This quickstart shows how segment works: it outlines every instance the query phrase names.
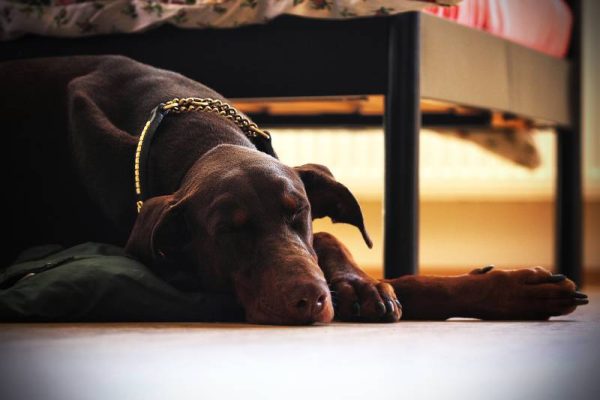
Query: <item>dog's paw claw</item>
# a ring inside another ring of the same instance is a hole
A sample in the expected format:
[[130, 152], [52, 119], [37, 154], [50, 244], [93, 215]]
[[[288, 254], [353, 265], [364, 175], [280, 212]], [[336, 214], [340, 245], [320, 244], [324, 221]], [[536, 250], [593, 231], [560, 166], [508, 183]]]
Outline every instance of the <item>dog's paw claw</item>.
[[494, 269], [495, 266], [493, 265], [487, 265], [487, 266], [480, 268], [475, 269], [470, 272], [471, 275], [478, 275], [485, 274], [493, 269]]
[[403, 307], [402, 306], [401, 302], [397, 299], [395, 299], [395, 302], [399, 309], [402, 310]]
[[488, 272], [492, 270], [495, 266], [493, 265], [488, 265], [482, 268], [481, 269], [481, 273], [483, 274]]
[[567, 279], [568, 278], [564, 275], [560, 274], [553, 274], [548, 278], [548, 282], [551, 283], [556, 283], [561, 282]]
[[578, 306], [582, 305], [586, 305], [589, 304], [589, 300], [588, 299], [580, 298], [575, 298], [575, 304]]
[[402, 314], [402, 307], [396, 297], [393, 289], [388, 283], [380, 282], [365, 276], [357, 275], [347, 275], [330, 282], [330, 288], [337, 293], [334, 299], [336, 306], [335, 308], [336, 318], [343, 321], [364, 322], [394, 322], [399, 320]]
[[386, 307], [384, 303], [380, 301], [376, 303], [376, 310], [379, 316], [382, 316], [386, 314]]
[[392, 314], [394, 311], [394, 302], [390, 301], [392, 300], [387, 300], [386, 303], [386, 314]]

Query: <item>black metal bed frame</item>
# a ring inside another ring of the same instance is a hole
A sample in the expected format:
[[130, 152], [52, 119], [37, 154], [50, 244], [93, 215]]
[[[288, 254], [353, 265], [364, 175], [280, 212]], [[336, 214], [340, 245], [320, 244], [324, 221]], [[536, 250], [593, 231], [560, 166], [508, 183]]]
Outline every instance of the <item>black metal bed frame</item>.
[[[411, 12], [390, 17], [335, 21], [311, 20], [294, 17], [281, 17], [266, 25], [244, 27], [233, 30], [182, 30], [167, 26], [140, 34], [118, 35], [71, 39], [27, 37], [11, 42], [0, 43], [0, 60], [32, 57], [84, 54], [122, 54], [152, 65], [176, 71], [216, 89], [227, 97], [240, 98], [385, 94], [385, 113], [383, 118], [385, 134], [384, 261], [385, 276], [389, 278], [418, 272], [418, 237], [419, 191], [418, 173], [419, 133], [421, 125], [420, 98], [420, 13]], [[571, 100], [574, 125], [558, 128], [558, 164], [556, 202], [556, 268], [580, 284], [582, 279], [582, 226], [581, 147], [579, 89], [579, 26], [577, 22], [570, 57], [572, 65]], [[577, 16], [580, 11], [578, 1], [574, 3], [574, 11]]]

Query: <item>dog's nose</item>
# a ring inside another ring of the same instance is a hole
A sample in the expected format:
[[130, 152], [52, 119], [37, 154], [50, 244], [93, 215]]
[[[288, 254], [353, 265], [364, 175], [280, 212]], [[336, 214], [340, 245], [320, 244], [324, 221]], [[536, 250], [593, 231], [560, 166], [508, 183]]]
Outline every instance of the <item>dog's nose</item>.
[[300, 323], [321, 322], [328, 322], [331, 316], [325, 316], [325, 309], [331, 307], [329, 299], [329, 294], [327, 286], [311, 282], [297, 285], [291, 293], [290, 299], [288, 304], [289, 314], [292, 318]]

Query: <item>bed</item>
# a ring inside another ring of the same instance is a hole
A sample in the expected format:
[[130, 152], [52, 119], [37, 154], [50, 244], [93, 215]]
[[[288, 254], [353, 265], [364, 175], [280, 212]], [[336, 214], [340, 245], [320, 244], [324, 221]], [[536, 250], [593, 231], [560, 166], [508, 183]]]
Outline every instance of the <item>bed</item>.
[[[215, 88], [229, 98], [243, 99], [306, 98], [353, 98], [368, 95], [384, 96], [384, 112], [380, 119], [385, 128], [385, 220], [384, 273], [387, 278], [418, 272], [418, 170], [419, 130], [422, 125], [462, 127], [474, 124], [488, 126], [492, 112], [525, 120], [532, 126], [553, 126], [558, 134], [556, 209], [556, 269], [581, 283], [581, 150], [579, 84], [579, 47], [576, 39], [564, 59], [431, 15], [445, 11], [434, 10], [424, 13], [410, 10], [424, 8], [423, 3], [403, 1], [407, 9], [391, 10], [383, 5], [375, 11], [379, 18], [359, 18], [362, 14], [345, 11], [350, 19], [339, 20], [304, 18], [293, 15], [262, 15], [259, 1], [235, 1], [243, 12], [252, 12], [258, 23], [273, 18], [268, 24], [239, 26], [235, 29], [214, 29], [196, 24], [204, 29], [180, 29], [170, 25], [150, 23], [141, 27], [144, 33], [86, 36], [98, 32], [91, 19], [74, 33], [55, 36], [78, 36], [69, 38], [30, 35], [0, 43], [0, 59], [79, 54], [122, 54], [152, 65], [177, 71]], [[476, 111], [475, 117], [452, 113], [434, 116], [420, 111], [424, 100], [463, 106]], [[316, 14], [338, 3], [290, 0]], [[572, 1], [571, 6], [575, 18], [573, 38], [578, 39], [579, 1]], [[8, 39], [36, 29], [10, 31], [5, 23], [3, 30]], [[190, 23], [189, 15], [168, 18], [183, 25]], [[353, 114], [347, 121], [359, 123], [368, 117]], [[212, 1], [211, 8], [222, 6], [229, 1]], [[57, 29], [62, 21], [55, 16], [54, 21]], [[158, 2], [143, 2], [149, 8]], [[138, 31], [133, 29], [114, 29], [125, 32]], [[233, 20], [227, 27], [240, 25]], [[392, 16], [391, 11], [406, 11]], [[338, 7], [334, 11], [341, 14], [344, 10]]]

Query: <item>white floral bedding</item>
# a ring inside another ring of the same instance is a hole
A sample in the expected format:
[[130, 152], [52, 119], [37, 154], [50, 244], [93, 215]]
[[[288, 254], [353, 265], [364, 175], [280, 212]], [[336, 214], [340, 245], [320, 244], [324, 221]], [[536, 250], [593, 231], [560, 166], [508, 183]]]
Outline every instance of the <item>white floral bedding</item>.
[[406, 11], [419, 10], [434, 4], [456, 4], [461, 0], [0, 0], [0, 39], [7, 40], [29, 33], [51, 36], [69, 37], [122, 32], [126, 33], [139, 31], [167, 23], [186, 28], [228, 28], [249, 24], [264, 23], [282, 14], [288, 14], [316, 18], [345, 18], [384, 15]]

